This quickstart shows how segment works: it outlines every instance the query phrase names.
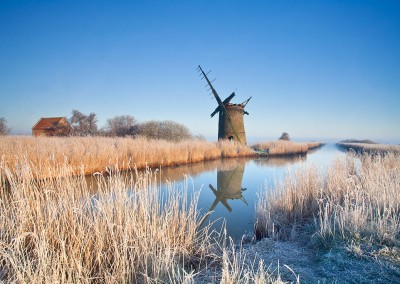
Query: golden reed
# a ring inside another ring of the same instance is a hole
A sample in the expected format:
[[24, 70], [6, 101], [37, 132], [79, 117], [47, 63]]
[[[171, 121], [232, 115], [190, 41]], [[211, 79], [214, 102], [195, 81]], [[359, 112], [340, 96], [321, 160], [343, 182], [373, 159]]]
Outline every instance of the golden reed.
[[137, 138], [99, 137], [43, 137], [5, 136], [0, 138], [0, 159], [11, 167], [17, 167], [16, 161], [27, 161], [36, 169], [40, 169], [38, 178], [54, 176], [49, 170], [53, 169], [56, 165], [67, 164], [77, 173], [89, 174], [103, 171], [117, 162], [121, 170], [137, 167], [139, 169], [150, 167], [166, 166], [191, 163], [227, 157], [241, 157], [254, 155], [254, 151], [249, 147], [227, 141], [222, 141], [215, 143], [197, 140], [189, 140], [176, 143], [163, 140], [152, 140], [142, 137]]
[[290, 238], [297, 226], [310, 221], [316, 223], [316, 232], [323, 242], [336, 238], [351, 241], [367, 240], [374, 244], [386, 245], [390, 247], [397, 246], [400, 240], [400, 196], [399, 192], [400, 184], [400, 155], [390, 152], [383, 155], [378, 154], [357, 156], [349, 153], [344, 159], [337, 159], [327, 171], [325, 176], [313, 168], [301, 168], [296, 171], [288, 173], [285, 179], [272, 188], [266, 188], [260, 195], [256, 210], [256, 229], [260, 237]]

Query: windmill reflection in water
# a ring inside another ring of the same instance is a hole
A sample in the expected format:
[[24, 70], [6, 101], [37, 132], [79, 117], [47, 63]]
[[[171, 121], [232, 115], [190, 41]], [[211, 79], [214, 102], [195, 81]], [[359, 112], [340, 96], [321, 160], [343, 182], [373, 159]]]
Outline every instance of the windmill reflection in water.
[[239, 163], [235, 168], [227, 170], [217, 170], [217, 189], [211, 183], [209, 185], [210, 190], [215, 194], [215, 199], [204, 218], [202, 221], [200, 226], [204, 223], [215, 209], [220, 202], [230, 213], [232, 211], [232, 207], [229, 205], [228, 200], [233, 200], [238, 199], [244, 202], [248, 207], [248, 204], [243, 195], [243, 192], [247, 189], [242, 187], [242, 183], [245, 167], [245, 163]]

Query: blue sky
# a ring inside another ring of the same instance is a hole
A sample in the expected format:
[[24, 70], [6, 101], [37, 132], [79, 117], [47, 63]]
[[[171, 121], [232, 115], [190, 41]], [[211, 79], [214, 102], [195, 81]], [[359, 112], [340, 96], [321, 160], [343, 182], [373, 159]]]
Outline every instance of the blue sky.
[[28, 1], [0, 0], [0, 117], [5, 117], [14, 133], [29, 133], [32, 126], [40, 117], [63, 116], [70, 117], [72, 108], [85, 113], [95, 112], [99, 119], [98, 126], [104, 126], [106, 119], [119, 115], [130, 114], [140, 121], [155, 119], [178, 121], [188, 126], [193, 133], [217, 138], [217, 116], [209, 118], [217, 103], [208, 93], [196, 71], [199, 63], [206, 71], [212, 69], [209, 77], [217, 77], [214, 86], [223, 99], [235, 90], [236, 96], [233, 102], [241, 102], [252, 96], [246, 110], [251, 114], [244, 118], [248, 136], [260, 140], [279, 137], [284, 130], [294, 139], [321, 139], [368, 138], [386, 142], [400, 142], [400, 1], [131, 1]]

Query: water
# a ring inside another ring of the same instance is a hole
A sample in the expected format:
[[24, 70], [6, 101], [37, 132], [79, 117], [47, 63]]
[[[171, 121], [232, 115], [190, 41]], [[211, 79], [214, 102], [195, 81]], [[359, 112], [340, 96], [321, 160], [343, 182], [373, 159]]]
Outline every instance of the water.
[[[346, 155], [333, 144], [328, 144], [320, 148], [310, 152], [305, 156], [283, 157], [268, 158], [264, 157], [256, 158], [233, 158], [216, 160], [172, 167], [161, 168], [156, 171], [162, 187], [166, 188], [171, 183], [177, 188], [183, 187], [188, 189], [188, 195], [191, 199], [194, 192], [200, 191], [198, 207], [203, 214], [211, 212], [205, 223], [212, 222], [213, 228], [219, 231], [223, 223], [226, 223], [227, 235], [239, 240], [245, 233], [252, 233], [255, 219], [255, 205], [257, 201], [257, 194], [267, 186], [271, 188], [274, 184], [284, 177], [286, 172], [301, 167], [308, 167], [315, 166], [323, 174], [328, 166], [333, 163], [334, 158]], [[96, 192], [96, 183], [93, 177], [87, 179]]]
[[304, 156], [272, 158], [260, 158], [254, 159], [235, 158], [204, 162], [188, 165], [161, 169], [160, 176], [164, 187], [168, 181], [179, 185], [187, 182], [189, 191], [192, 192], [200, 190], [199, 202], [198, 206], [204, 213], [212, 211], [206, 222], [213, 222], [213, 228], [218, 230], [225, 220], [226, 226], [227, 234], [235, 239], [240, 239], [244, 234], [253, 232], [254, 219], [255, 213], [255, 206], [257, 195], [266, 185], [271, 186], [285, 175], [289, 168], [293, 170], [299, 167], [307, 166], [315, 166], [323, 173], [327, 167], [333, 162], [335, 158], [346, 154], [341, 151], [333, 144], [327, 144], [327, 145]]

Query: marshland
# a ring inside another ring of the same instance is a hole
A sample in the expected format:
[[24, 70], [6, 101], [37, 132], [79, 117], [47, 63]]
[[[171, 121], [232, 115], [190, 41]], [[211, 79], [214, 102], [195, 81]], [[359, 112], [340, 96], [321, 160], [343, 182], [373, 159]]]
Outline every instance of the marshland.
[[2, 136], [1, 143], [0, 179], [1, 183], [1, 265], [0, 276], [1, 281], [26, 283], [39, 282], [181, 282], [264, 283], [330, 281], [356, 281], [395, 282], [399, 280], [399, 214], [400, 158], [398, 154], [388, 151], [383, 154], [359, 154], [342, 152], [332, 143], [307, 154], [284, 157], [251, 156], [252, 148], [227, 141], [215, 143], [202, 141], [167, 142], [162, 140], [98, 137], [20, 137]]
[[400, 283], [400, 95], [400, 1], [229, 1], [124, 1], [60, 1], [2, 0], [0, 9], [0, 283], [283, 283]]

